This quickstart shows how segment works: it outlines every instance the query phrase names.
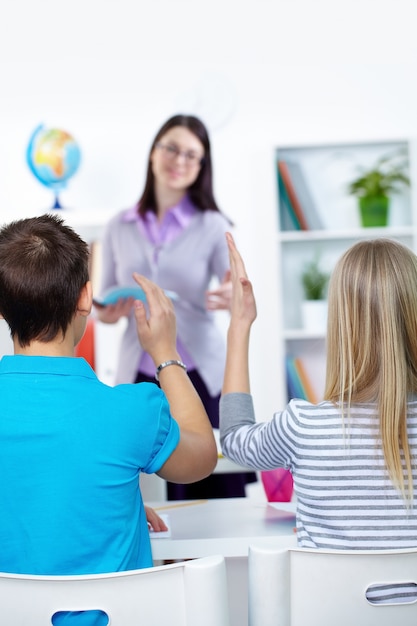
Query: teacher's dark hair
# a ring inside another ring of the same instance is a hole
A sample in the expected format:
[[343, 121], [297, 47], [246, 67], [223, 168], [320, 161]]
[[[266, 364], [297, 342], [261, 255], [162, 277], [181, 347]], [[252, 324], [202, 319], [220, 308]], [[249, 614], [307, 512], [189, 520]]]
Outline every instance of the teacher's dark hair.
[[175, 127], [182, 127], [187, 129], [197, 137], [201, 142], [204, 148], [204, 156], [201, 163], [200, 171], [195, 181], [188, 189], [188, 194], [191, 201], [199, 211], [220, 211], [213, 194], [213, 176], [211, 155], [210, 142], [207, 130], [203, 123], [196, 116], [179, 114], [167, 120], [159, 130], [154, 139], [149, 154], [145, 186], [144, 190], [137, 204], [139, 214], [144, 215], [145, 212], [150, 210], [156, 212], [156, 200], [154, 190], [154, 176], [150, 157], [156, 145], [169, 130]]

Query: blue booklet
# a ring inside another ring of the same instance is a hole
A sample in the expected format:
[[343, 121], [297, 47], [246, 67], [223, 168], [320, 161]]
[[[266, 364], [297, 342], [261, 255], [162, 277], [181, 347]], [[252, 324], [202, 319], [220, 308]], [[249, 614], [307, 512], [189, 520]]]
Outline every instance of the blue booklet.
[[[105, 306], [116, 303], [120, 299], [126, 299], [130, 297], [146, 302], [146, 297], [142, 288], [136, 285], [118, 286], [108, 289], [99, 296], [94, 298], [94, 303], [100, 306]], [[178, 294], [168, 290], [164, 290], [164, 293], [173, 300], [178, 300]]]

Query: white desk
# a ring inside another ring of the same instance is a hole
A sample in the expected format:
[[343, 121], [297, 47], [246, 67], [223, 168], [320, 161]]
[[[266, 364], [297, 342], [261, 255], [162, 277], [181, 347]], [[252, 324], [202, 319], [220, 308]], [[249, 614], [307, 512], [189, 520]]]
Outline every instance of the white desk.
[[251, 543], [262, 538], [274, 537], [274, 543], [287, 547], [296, 546], [296, 536], [294, 530], [294, 521], [295, 503], [279, 503], [282, 514], [266, 502], [257, 502], [249, 498], [232, 498], [194, 501], [146, 502], [160, 513], [168, 513], [171, 530], [171, 537], [158, 538], [156, 533], [151, 539], [152, 551], [154, 560], [197, 558], [209, 555], [220, 554], [226, 557], [226, 563], [231, 613], [231, 626], [244, 626], [248, 623], [247, 600], [247, 564], [248, 548]]
[[247, 557], [249, 543], [264, 537], [282, 537], [283, 546], [295, 545], [294, 521], [295, 503], [279, 503], [280, 512], [267, 503], [257, 502], [249, 498], [232, 498], [228, 499], [219, 499], [186, 501], [146, 502], [158, 512], [168, 514], [171, 530], [171, 537], [159, 538], [156, 533], [151, 539], [153, 558], [157, 560], [194, 558], [216, 554], [221, 554], [226, 557]]

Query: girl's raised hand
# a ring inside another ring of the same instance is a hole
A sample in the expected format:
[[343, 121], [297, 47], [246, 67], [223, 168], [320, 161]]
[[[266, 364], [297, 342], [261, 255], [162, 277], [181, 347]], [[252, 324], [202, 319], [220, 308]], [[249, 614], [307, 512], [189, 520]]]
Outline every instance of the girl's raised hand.
[[249, 281], [243, 260], [235, 244], [233, 237], [230, 233], [226, 233], [226, 237], [229, 250], [230, 266], [232, 288], [231, 311], [231, 326], [236, 324], [251, 325], [256, 318], [257, 314], [256, 303], [251, 282]]

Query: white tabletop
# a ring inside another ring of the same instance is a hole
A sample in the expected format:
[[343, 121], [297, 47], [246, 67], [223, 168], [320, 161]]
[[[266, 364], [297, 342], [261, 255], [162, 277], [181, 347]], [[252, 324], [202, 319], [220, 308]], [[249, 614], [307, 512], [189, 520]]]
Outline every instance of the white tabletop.
[[226, 557], [246, 557], [248, 553], [248, 546], [254, 541], [267, 537], [274, 537], [278, 541], [282, 540], [283, 547], [296, 545], [295, 524], [295, 503], [275, 503], [271, 505], [265, 502], [258, 502], [248, 498], [221, 499], [182, 501], [146, 502], [159, 513], [168, 514], [171, 536], [158, 538], [157, 532], [151, 536], [152, 551], [154, 560], [193, 558], [217, 554], [221, 554]]

